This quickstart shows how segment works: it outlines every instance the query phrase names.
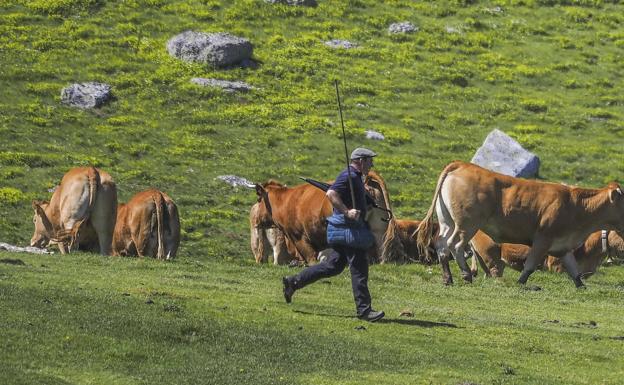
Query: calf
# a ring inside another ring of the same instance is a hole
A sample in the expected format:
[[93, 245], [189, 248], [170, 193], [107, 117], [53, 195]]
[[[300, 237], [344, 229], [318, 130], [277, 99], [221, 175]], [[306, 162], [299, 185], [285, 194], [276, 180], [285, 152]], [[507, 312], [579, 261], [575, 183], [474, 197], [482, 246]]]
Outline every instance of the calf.
[[180, 240], [180, 224], [177, 206], [167, 194], [155, 189], [152, 189], [135, 194], [127, 204], [120, 204], [113, 239], [113, 255], [134, 256], [144, 257], [148, 256], [167, 260], [175, 258]]
[[[471, 271], [476, 275], [478, 259], [486, 275], [501, 277], [506, 264], [516, 271], [522, 271], [530, 248], [524, 245], [503, 243], [499, 245], [482, 232], [478, 232], [470, 242], [476, 258], [473, 259]], [[574, 250], [574, 256], [579, 268], [579, 273], [585, 278], [595, 273], [605, 258], [609, 256], [618, 257], [624, 256], [624, 240], [619, 232], [602, 230], [591, 234], [580, 247]], [[549, 255], [545, 260], [543, 268], [556, 272], [564, 272], [565, 268], [559, 258]]]

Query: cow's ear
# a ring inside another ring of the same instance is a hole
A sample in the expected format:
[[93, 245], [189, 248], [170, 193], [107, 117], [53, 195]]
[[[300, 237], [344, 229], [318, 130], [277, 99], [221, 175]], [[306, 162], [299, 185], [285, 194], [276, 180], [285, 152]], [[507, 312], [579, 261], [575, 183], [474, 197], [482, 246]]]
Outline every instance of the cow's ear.
[[256, 192], [259, 198], [259, 199], [263, 197], [266, 193], [266, 191], [263, 187], [262, 185], [258, 184], [255, 185]]
[[48, 205], [48, 201], [34, 200], [32, 202], [32, 207], [37, 215], [41, 216], [42, 217], [46, 217], [45, 209], [44, 206]]
[[33, 200], [32, 202], [32, 206], [33, 210], [37, 213], [39, 213], [43, 210], [41, 206], [41, 205], [43, 202], [39, 200]]

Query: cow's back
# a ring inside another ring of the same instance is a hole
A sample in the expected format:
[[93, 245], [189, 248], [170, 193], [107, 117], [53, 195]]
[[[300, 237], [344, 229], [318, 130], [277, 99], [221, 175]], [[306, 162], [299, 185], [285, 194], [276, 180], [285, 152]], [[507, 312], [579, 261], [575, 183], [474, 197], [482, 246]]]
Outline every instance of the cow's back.
[[458, 166], [447, 175], [441, 195], [444, 202], [459, 202], [450, 204], [461, 204], [461, 210], [454, 213], [463, 228], [481, 229], [497, 242], [516, 243], [530, 245], [537, 230], [545, 225], [565, 224], [568, 217], [562, 209], [566, 208], [570, 198], [569, 188], [560, 184], [550, 183], [516, 178], [490, 171], [470, 163], [456, 162]]

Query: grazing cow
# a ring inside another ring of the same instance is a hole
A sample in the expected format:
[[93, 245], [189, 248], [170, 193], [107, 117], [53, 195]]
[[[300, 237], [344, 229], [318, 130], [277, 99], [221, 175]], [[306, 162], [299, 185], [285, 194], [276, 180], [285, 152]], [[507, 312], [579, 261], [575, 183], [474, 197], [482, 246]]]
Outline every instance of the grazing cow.
[[51, 244], [57, 244], [61, 253], [65, 254], [79, 247], [98, 251], [104, 255], [110, 255], [112, 238], [116, 220], [117, 198], [116, 185], [109, 174], [94, 167], [82, 167], [69, 170], [63, 177], [60, 184], [55, 190], [49, 202], [45, 201], [32, 201], [34, 212], [33, 220], [35, 227], [34, 233], [31, 239], [31, 246], [40, 247], [45, 247]]
[[471, 270], [474, 277], [477, 273], [477, 263], [479, 263], [487, 276], [501, 277], [507, 264], [513, 269], [519, 271], [523, 270], [526, 258], [530, 247], [522, 244], [501, 243], [501, 244], [494, 242], [488, 235], [481, 231], [478, 231], [470, 242], [470, 246], [473, 252], [473, 256]]
[[[304, 184], [289, 188], [273, 180], [271, 180], [261, 185], [255, 185], [259, 206], [257, 228], [270, 228], [275, 226], [283, 232], [288, 240], [293, 244], [296, 251], [306, 263], [314, 263], [317, 257], [317, 253], [327, 249], [326, 228], [326, 218], [332, 214], [332, 207], [324, 191], [310, 184]], [[383, 251], [384, 238], [387, 226], [381, 225], [381, 218], [386, 218], [387, 212], [377, 209], [371, 208], [368, 220], [371, 225], [371, 230], [375, 237], [379, 256]], [[385, 183], [379, 175], [371, 171], [366, 184], [372, 190], [381, 189], [385, 190]], [[381, 201], [375, 201], [379, 206], [385, 209], [390, 207], [387, 191], [382, 191], [378, 196], [383, 197]]]
[[[477, 232], [471, 243], [476, 257], [473, 261], [471, 270], [475, 276], [477, 269], [476, 265], [477, 259], [487, 275], [501, 277], [506, 263], [515, 270], [522, 271], [530, 248], [524, 245], [503, 243], [499, 245], [482, 232]], [[591, 234], [580, 247], [574, 250], [574, 254], [580, 273], [585, 278], [595, 273], [605, 258], [609, 256], [618, 257], [624, 257], [624, 240], [618, 231], [601, 230]], [[546, 259], [543, 267], [553, 272], [564, 272], [565, 268], [559, 258], [549, 255]]]
[[433, 212], [435, 208], [440, 226], [440, 234], [435, 246], [442, 262], [444, 283], [451, 284], [452, 278], [448, 264], [449, 252], [453, 253], [462, 271], [462, 277], [471, 283], [472, 275], [465, 259], [465, 247], [480, 228], [499, 243], [504, 242], [532, 245], [518, 283], [525, 284], [530, 275], [548, 254], [561, 258], [566, 270], [578, 288], [584, 286], [574, 256], [573, 252], [592, 232], [602, 229], [624, 229], [624, 194], [617, 183], [611, 183], [603, 189], [587, 189], [511, 177], [490, 171], [469, 163], [457, 161], [445, 167], [438, 180], [432, 203], [418, 232], [418, 244], [421, 249], [426, 248], [433, 236], [432, 231]]
[[136, 256], [142, 257], [146, 256], [167, 260], [175, 258], [180, 240], [180, 224], [177, 206], [167, 194], [155, 189], [151, 189], [135, 194], [128, 203], [119, 205], [116, 224], [113, 239], [113, 255]]
[[[388, 225], [387, 235], [386, 240], [392, 240], [391, 244], [387, 244], [384, 249], [385, 253], [382, 256], [380, 263], [393, 262], [399, 263], [418, 262], [429, 264], [433, 263], [432, 256], [435, 255], [435, 244], [433, 240], [430, 245], [424, 253], [418, 248], [415, 235], [419, 226], [422, 221], [395, 219], [393, 218]], [[437, 232], [436, 228], [433, 233]]]

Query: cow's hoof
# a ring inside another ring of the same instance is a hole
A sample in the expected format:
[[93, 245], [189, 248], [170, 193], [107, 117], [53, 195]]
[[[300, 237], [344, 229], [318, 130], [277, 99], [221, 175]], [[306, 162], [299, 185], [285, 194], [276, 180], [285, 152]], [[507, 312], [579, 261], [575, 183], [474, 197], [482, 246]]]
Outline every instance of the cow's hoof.
[[542, 288], [536, 285], [522, 285], [523, 289], [530, 291], [541, 291], [542, 289]]
[[452, 286], [453, 284], [453, 280], [451, 279], [447, 279], [449, 280], [444, 280], [443, 283], [445, 286]]

